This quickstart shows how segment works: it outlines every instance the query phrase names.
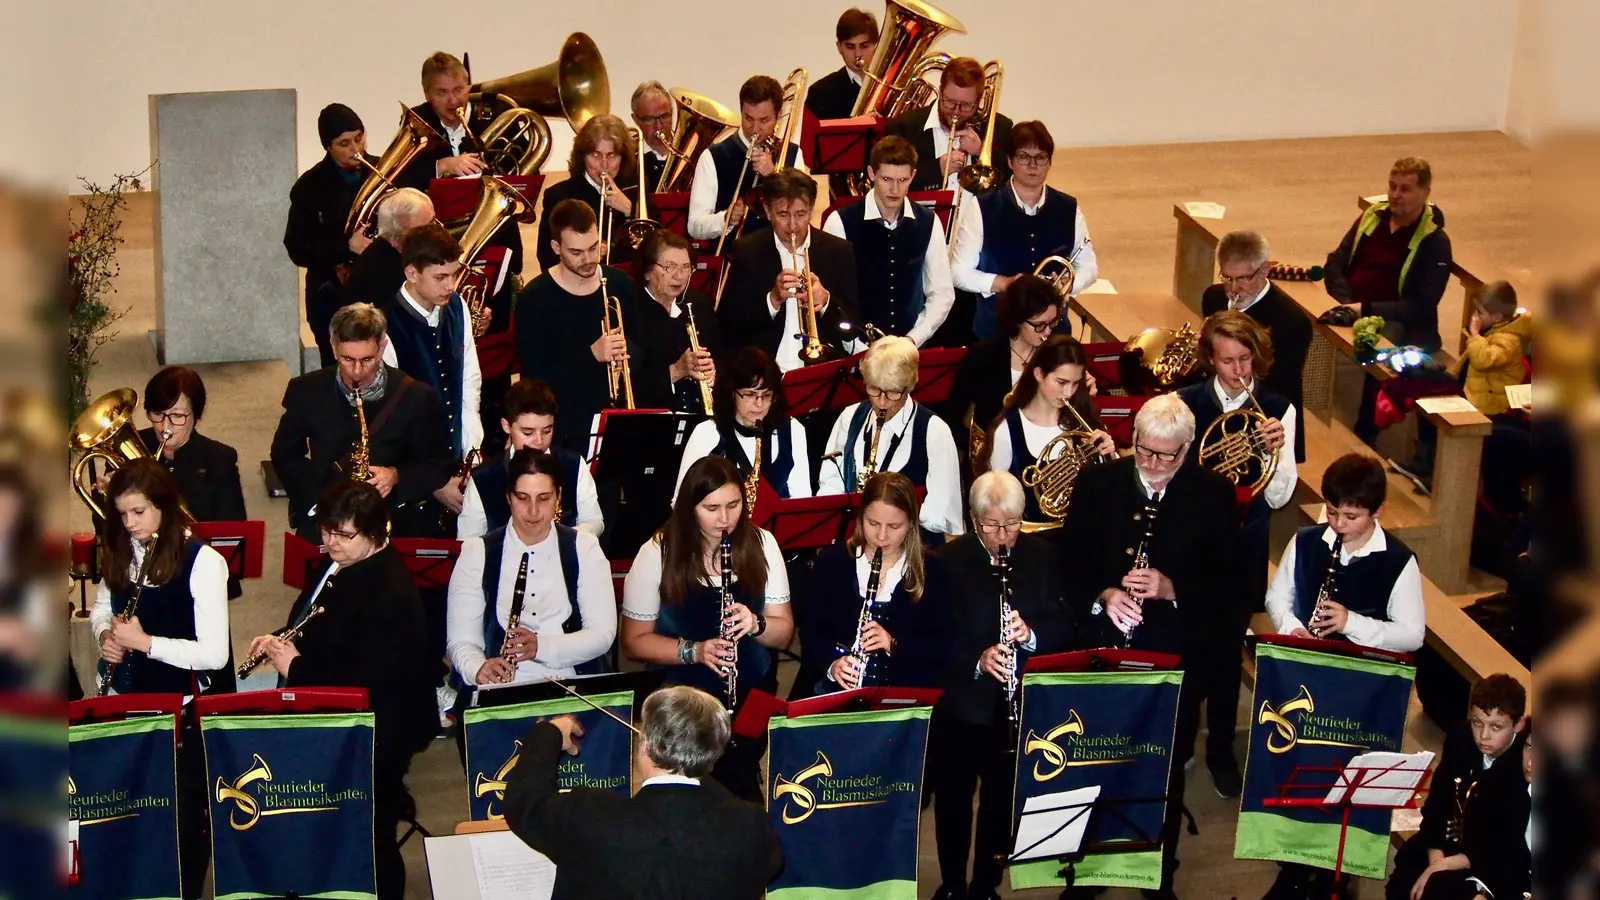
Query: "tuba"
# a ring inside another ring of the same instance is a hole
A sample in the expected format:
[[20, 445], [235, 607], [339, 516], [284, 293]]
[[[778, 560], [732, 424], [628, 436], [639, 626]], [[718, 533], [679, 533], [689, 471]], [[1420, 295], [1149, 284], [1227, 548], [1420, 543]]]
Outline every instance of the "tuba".
[[905, 95], [913, 91], [927, 73], [943, 67], [950, 57], [942, 53], [936, 66], [927, 66], [929, 49], [946, 33], [963, 34], [967, 31], [958, 20], [923, 0], [887, 0], [880, 37], [871, 61], [863, 69], [864, 78], [850, 116], [872, 115], [893, 116], [897, 107], [902, 111], [927, 104], [925, 99], [912, 104]]
[[[592, 116], [610, 113], [609, 81], [603, 60], [593, 40], [583, 32], [574, 32], [566, 38], [556, 60], [539, 67], [506, 77], [472, 84], [469, 89], [472, 93], [482, 95], [500, 95], [518, 107], [545, 117], [558, 116], [564, 117], [576, 133]], [[488, 138], [494, 127], [493, 122], [484, 132], [483, 143], [488, 144]], [[544, 151], [548, 155], [548, 140]]]
[[417, 156], [430, 147], [448, 144], [447, 140], [402, 102], [402, 116], [398, 130], [376, 165], [365, 163], [371, 171], [358, 189], [345, 224], [345, 233], [348, 238], [360, 231], [367, 231], [375, 221], [378, 202], [393, 188], [393, 181]]
[[480, 134], [478, 140], [483, 147], [482, 156], [488, 172], [497, 175], [534, 175], [542, 168], [550, 153], [552, 141], [549, 125], [543, 117], [528, 109], [518, 106], [505, 95], [498, 95], [500, 100], [511, 107], [497, 116]]
[[69, 434], [69, 447], [82, 453], [72, 466], [72, 480], [80, 498], [102, 519], [107, 517], [110, 506], [103, 492], [94, 485], [89, 466], [91, 460], [102, 459], [109, 473], [138, 458], [148, 458], [152, 455], [143, 444], [132, 421], [137, 409], [137, 394], [132, 388], [120, 388], [95, 400], [76, 419]]
[[1191, 323], [1185, 323], [1176, 331], [1163, 328], [1148, 328], [1128, 341], [1124, 347], [1122, 365], [1122, 381], [1130, 394], [1157, 394], [1170, 392], [1183, 385], [1196, 370], [1198, 363], [1198, 338]]
[[985, 83], [975, 115], [986, 119], [983, 139], [977, 162], [962, 169], [958, 178], [961, 188], [973, 193], [984, 192], [994, 187], [997, 176], [992, 164], [993, 143], [999, 114], [999, 103], [1003, 81], [1003, 65], [998, 61], [990, 61], [985, 66]]
[[469, 277], [480, 270], [473, 268], [478, 256], [506, 221], [525, 220], [534, 210], [532, 205], [520, 191], [501, 178], [485, 175], [482, 182], [478, 206], [458, 238], [462, 249], [460, 259], [462, 266], [455, 278], [454, 290], [461, 293], [469, 308], [475, 336], [482, 336], [487, 330], [491, 318], [487, 305], [488, 285], [468, 285]]
[[1260, 435], [1260, 428], [1269, 418], [1256, 400], [1253, 391], [1246, 389], [1250, 405], [1226, 412], [1211, 423], [1200, 438], [1198, 456], [1200, 465], [1226, 478], [1234, 485], [1248, 487], [1252, 497], [1258, 496], [1270, 481], [1278, 466], [1280, 450], [1268, 451]]
[[701, 151], [709, 147], [729, 130], [739, 126], [739, 116], [718, 102], [682, 88], [673, 88], [670, 92], [678, 111], [674, 132], [670, 137], [663, 135], [669, 158], [655, 187], [656, 192], [676, 192], [688, 190], [697, 160]]

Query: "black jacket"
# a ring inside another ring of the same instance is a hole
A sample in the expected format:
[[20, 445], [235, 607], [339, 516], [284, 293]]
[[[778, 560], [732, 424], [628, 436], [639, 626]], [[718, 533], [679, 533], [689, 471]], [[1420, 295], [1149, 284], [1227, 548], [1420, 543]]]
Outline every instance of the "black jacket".
[[[437, 706], [430, 678], [438, 661], [430, 658], [426, 640], [424, 609], [411, 575], [392, 544], [364, 560], [338, 571], [316, 600], [325, 608], [295, 643], [301, 655], [290, 664], [286, 687], [365, 687], [375, 719], [374, 754], [377, 759], [393, 759], [416, 752], [429, 744], [437, 729]], [[304, 614], [305, 591], [290, 612], [291, 617]], [[306, 590], [311, 591], [321, 579], [320, 570]]]
[[[1167, 485], [1160, 504], [1150, 554], [1150, 565], [1172, 580], [1177, 602], [1148, 601], [1143, 604], [1144, 621], [1134, 633], [1134, 649], [1183, 654], [1190, 668], [1199, 661], [1189, 657], [1219, 651], [1218, 629], [1229, 625], [1248, 588], [1243, 571], [1243, 551], [1233, 487], [1219, 475], [1185, 463]], [[1146, 526], [1140, 515], [1145, 499], [1133, 455], [1087, 468], [1079, 473], [1061, 535], [1069, 605], [1091, 630], [1090, 641], [1120, 647], [1122, 638], [1103, 614], [1089, 619], [1091, 607], [1104, 589], [1120, 586], [1131, 565]], [[1237, 634], [1233, 636], [1233, 652], [1237, 653]]]
[[[1395, 302], [1361, 303], [1362, 315], [1382, 316], [1385, 320], [1384, 336], [1397, 345], [1413, 344], [1429, 351], [1440, 349], [1442, 342], [1438, 326], [1438, 307], [1449, 281], [1452, 253], [1451, 242], [1445, 230], [1445, 216], [1440, 208], [1432, 207], [1432, 229], [1418, 244]], [[1361, 302], [1362, 298], [1354, 297], [1348, 282], [1349, 267], [1356, 248], [1356, 236], [1364, 221], [1378, 214], [1369, 209], [1353, 223], [1335, 250], [1328, 255], [1325, 265], [1324, 285], [1328, 294], [1342, 303]], [[1385, 220], [1380, 220], [1376, 227], [1386, 227]]]
[[940, 412], [957, 435], [965, 432], [967, 411], [972, 410], [972, 423], [986, 430], [1002, 410], [1004, 398], [1011, 390], [1010, 371], [1011, 353], [1008, 338], [998, 337], [973, 344], [967, 349], [953, 378], [950, 393]]
[[[359, 429], [354, 409], [335, 383], [337, 367], [328, 367], [290, 379], [282, 401], [284, 410], [272, 443], [271, 460], [289, 495], [291, 526], [299, 528], [327, 486], [348, 476], [337, 468], [358, 440]], [[383, 399], [363, 409], [368, 423], [371, 465], [397, 467], [399, 481], [388, 497], [392, 515], [402, 507], [414, 507], [421, 501], [431, 502], [432, 491], [443, 485], [454, 470], [453, 451], [448, 445], [449, 432], [437, 394], [428, 386], [387, 365], [388, 388]], [[396, 515], [395, 536], [414, 536], [411, 519], [420, 517]], [[406, 382], [410, 382], [393, 413], [379, 428], [378, 421]]]
[[[1269, 374], [1261, 380], [1266, 388], [1290, 401], [1303, 417], [1303, 372], [1313, 331], [1311, 320], [1299, 305], [1275, 284], [1270, 284], [1267, 293], [1247, 310], [1247, 314], [1270, 332], [1274, 360]], [[1202, 297], [1202, 315], [1208, 316], [1228, 308], [1227, 294], [1222, 285], [1216, 284], [1206, 289]], [[1296, 461], [1305, 462], [1304, 427], [1296, 427]]]
[[[590, 206], [598, 218], [601, 214], [599, 193], [583, 175], [569, 177], [543, 190], [536, 240], [536, 256], [542, 271], [551, 271], [558, 263], [558, 253], [550, 246], [555, 236], [550, 232], [549, 217], [552, 208], [565, 199], [578, 199]], [[610, 253], [608, 263], [614, 265], [629, 262], [632, 258], [632, 249], [626, 233], [626, 225], [631, 218], [607, 206], [604, 227], [610, 231]], [[637, 204], [637, 182], [631, 187], [624, 187], [631, 201]]]
[[[630, 340], [639, 346], [640, 357], [631, 363], [638, 407], [643, 408], [675, 408], [675, 391], [668, 370], [688, 348], [687, 317], [682, 311], [675, 319], [646, 290], [640, 278], [634, 303], [638, 314], [638, 334], [629, 333]], [[711, 299], [699, 291], [688, 289], [679, 300], [680, 307], [687, 303], [693, 309], [694, 321], [701, 345], [719, 364], [725, 357], [718, 320]], [[684, 382], [686, 390], [694, 387]]]
[[[932, 106], [923, 106], [890, 119], [886, 127], [886, 133], [899, 136], [911, 142], [917, 151], [918, 161], [911, 186], [912, 190], [937, 190], [942, 183], [940, 162], [935, 153], [933, 132], [926, 128], [928, 113]], [[995, 184], [1002, 185], [1010, 175], [1009, 163], [1012, 122], [1005, 114], [998, 114], [990, 162], [996, 173]], [[975, 123], [980, 139], [983, 134], [983, 123]]]
[[[179, 487], [181, 497], [197, 522], [241, 521], [247, 518], [238, 465], [238, 453], [234, 448], [195, 432], [174, 454], [171, 460], [161, 460], [167, 465]], [[152, 427], [139, 432], [140, 438], [153, 453], [159, 441]]]
[[736, 798], [712, 778], [702, 777], [699, 785], [659, 784], [646, 786], [629, 800], [605, 790], [582, 787], [559, 793], [557, 772], [562, 759], [561, 734], [555, 726], [540, 722], [523, 739], [520, 763], [508, 775], [504, 816], [510, 829], [532, 848], [548, 856], [557, 866], [554, 900], [758, 900], [782, 868], [781, 848], [762, 808]]
[[[784, 311], [773, 315], [767, 298], [783, 266], [772, 229], [763, 228], [740, 238], [734, 245], [727, 264], [732, 267], [718, 313], [725, 347], [731, 354], [748, 346], [757, 346], [774, 356], [783, 338]], [[837, 345], [840, 341], [840, 322], [858, 323], [857, 280], [853, 247], [849, 242], [813, 227], [810, 231], [809, 266], [830, 294], [830, 302], [819, 319], [818, 326], [822, 343]]]
[[[1005, 700], [1002, 683], [976, 669], [983, 651], [999, 642], [1000, 578], [989, 554], [976, 534], [969, 533], [934, 550], [945, 564], [949, 594], [952, 599], [953, 641], [945, 672], [945, 690], [937, 704], [938, 713], [967, 724], [988, 725], [1004, 719]], [[1021, 535], [1011, 553], [1011, 605], [1036, 634], [1036, 649], [1019, 653], [1019, 665], [1025, 665], [1028, 656], [1064, 651], [1073, 644], [1074, 627], [1064, 601], [1065, 591], [1056, 554], [1050, 544], [1035, 536]]]
[[[439, 118], [427, 102], [411, 109], [446, 140], [440, 146], [433, 146], [416, 157], [396, 179], [397, 186], [415, 188], [428, 194], [438, 161], [454, 155]], [[483, 102], [475, 100], [472, 104], [467, 126], [468, 132], [460, 147], [461, 154], [483, 152], [484, 146], [479, 137], [498, 115], [509, 108], [497, 100]], [[523, 263], [523, 248], [518, 223], [511, 221], [502, 225], [491, 240], [489, 245], [505, 247], [510, 251], [509, 264], [511, 274], [520, 275]]]
[[[355, 197], [364, 178], [349, 182], [343, 177], [330, 156], [326, 155], [299, 177], [290, 191], [290, 205], [283, 242], [289, 256], [296, 266], [306, 269], [306, 288], [308, 297], [320, 284], [336, 279], [335, 266], [353, 264], [356, 256], [350, 251], [344, 226]], [[378, 158], [367, 154], [367, 162], [376, 164]]]
[[842, 67], [820, 78], [811, 85], [806, 93], [805, 108], [822, 120], [849, 118], [860, 90], [859, 86], [850, 79], [847, 67]]
[[375, 238], [357, 259], [345, 284], [342, 304], [367, 303], [381, 308], [393, 298], [405, 280], [403, 263], [400, 251], [383, 238]]
[[1495, 759], [1492, 766], [1485, 770], [1483, 766], [1483, 754], [1478, 750], [1468, 725], [1463, 723], [1450, 730], [1437, 760], [1429, 791], [1422, 808], [1422, 822], [1415, 839], [1427, 849], [1440, 849], [1448, 853], [1460, 851], [1447, 840], [1447, 827], [1455, 807], [1456, 779], [1461, 779], [1461, 792], [1476, 781], [1471, 797], [1467, 803], [1468, 817], [1464, 831], [1470, 835], [1474, 824], [1490, 829], [1479, 834], [1504, 835], [1503, 829], [1514, 828], [1517, 843], [1521, 843], [1526, 820], [1526, 807], [1520, 820], [1513, 822], [1491, 822], [1490, 819], [1509, 819], [1516, 810], [1495, 808], [1495, 803], [1504, 803], [1520, 792], [1523, 805], [1527, 802], [1525, 781], [1521, 771], [1523, 738], [1519, 734], [1505, 753]]

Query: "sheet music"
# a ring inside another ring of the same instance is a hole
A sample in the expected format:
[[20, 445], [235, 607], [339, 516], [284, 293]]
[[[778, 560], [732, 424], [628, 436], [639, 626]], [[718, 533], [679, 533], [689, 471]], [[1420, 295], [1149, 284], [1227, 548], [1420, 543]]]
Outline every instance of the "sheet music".
[[1533, 405], [1533, 383], [1522, 383], [1520, 384], [1506, 385], [1504, 389], [1509, 404], [1513, 409], [1528, 408]]
[[1211, 202], [1194, 201], [1183, 204], [1185, 210], [1192, 218], [1220, 219], [1224, 218], [1226, 209], [1224, 205]]
[[1082, 788], [1028, 798], [1025, 802], [1013, 850], [1015, 860], [1055, 858], [1076, 853], [1081, 846], [1089, 819], [1089, 809], [1101, 791], [1099, 784]]
[[552, 896], [556, 867], [548, 858], [527, 846], [515, 835], [509, 832], [471, 835], [472, 856], [480, 900], [547, 900]]
[[1463, 396], [1435, 396], [1420, 398], [1415, 403], [1425, 411], [1438, 414], [1457, 412], [1465, 413], [1478, 412], [1477, 408]]
[[[1362, 805], [1399, 807], [1407, 804], [1436, 756], [1432, 751], [1423, 751], [1413, 754], [1378, 751], [1358, 755], [1351, 759], [1325, 798], [1324, 803], [1334, 805], [1344, 802], [1346, 794], [1356, 784], [1351, 802]], [[1373, 769], [1387, 769], [1391, 771], [1374, 772]]]

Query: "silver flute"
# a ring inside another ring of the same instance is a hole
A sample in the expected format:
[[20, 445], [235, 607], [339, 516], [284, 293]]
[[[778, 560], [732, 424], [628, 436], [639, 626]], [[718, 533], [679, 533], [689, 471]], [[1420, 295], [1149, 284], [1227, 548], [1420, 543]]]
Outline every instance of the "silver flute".
[[[292, 625], [275, 633], [276, 639], [286, 642], [293, 642], [303, 634], [307, 624], [325, 611], [325, 607], [317, 601], [320, 596], [334, 580], [339, 570], [339, 563], [333, 563], [328, 576], [318, 587], [308, 602], [309, 606], [305, 615]], [[236, 671], [236, 678], [245, 678], [269, 657], [264, 648], [242, 662]]]

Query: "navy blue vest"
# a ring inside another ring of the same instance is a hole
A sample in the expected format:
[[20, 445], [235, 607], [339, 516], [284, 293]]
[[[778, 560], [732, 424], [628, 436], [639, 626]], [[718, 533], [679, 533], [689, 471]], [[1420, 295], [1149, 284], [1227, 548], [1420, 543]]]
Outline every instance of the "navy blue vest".
[[[694, 583], [689, 586], [681, 606], [662, 602], [654, 633], [667, 637], [698, 641], [714, 639], [720, 635], [720, 587]], [[737, 644], [739, 686], [741, 699], [750, 688], [759, 686], [772, 669], [772, 653], [752, 636], [745, 636]], [[697, 663], [665, 667], [652, 663], [649, 668], [664, 669], [667, 683], [691, 685], [719, 697], [723, 696], [724, 682], [703, 664]], [[764, 609], [764, 594], [753, 595], [737, 580], [732, 587], [733, 599], [757, 614]]]
[[[729, 209], [734, 199], [751, 191], [759, 182], [759, 177], [753, 168], [745, 168], [746, 146], [740, 133], [736, 133], [728, 138], [713, 145], [710, 154], [719, 180], [714, 213]], [[757, 203], [747, 209], [742, 234], [749, 234], [769, 225], [763, 206]], [[798, 146], [790, 143], [785, 152], [784, 166], [794, 166], [798, 155]], [[731, 252], [735, 228], [731, 228], [724, 252]], [[739, 178], [741, 169], [745, 170], [744, 179]]]
[[[1195, 438], [1191, 443], [1188, 458], [1189, 464], [1198, 464], [1201, 440], [1207, 428], [1223, 414], [1217, 400], [1214, 388], [1215, 377], [1208, 377], [1202, 381], [1184, 387], [1177, 392], [1195, 416]], [[1271, 513], [1263, 491], [1252, 499], [1244, 514], [1243, 527], [1247, 533], [1254, 529], [1260, 542], [1266, 540], [1265, 524]], [[1268, 416], [1281, 420], [1291, 405], [1286, 399], [1268, 390], [1257, 380], [1254, 388], [1256, 400]], [[1292, 455], [1293, 449], [1291, 444], [1284, 449]]]
[[[197, 637], [194, 616], [195, 599], [190, 591], [190, 581], [195, 561], [206, 542], [190, 538], [183, 547], [177, 572], [164, 584], [143, 587], [135, 614], [145, 632], [151, 636], [193, 641]], [[205, 691], [215, 679], [214, 673], [189, 670], [158, 661], [141, 652], [128, 650], [116, 671], [112, 687], [118, 693], [166, 693], [193, 694], [197, 683], [199, 691]], [[132, 590], [131, 584], [129, 590], [112, 592], [111, 603], [113, 613], [120, 615], [130, 602]], [[105, 665], [103, 661], [98, 666], [102, 672]]]
[[[914, 405], [912, 412], [912, 422], [909, 430], [912, 443], [905, 467], [896, 471], [908, 478], [915, 487], [925, 487], [929, 469], [927, 450], [927, 432], [933, 415], [927, 406], [919, 403]], [[844, 487], [847, 492], [854, 491], [857, 469], [855, 448], [860, 441], [869, 415], [873, 408], [869, 402], [860, 402], [850, 421], [843, 451]], [[896, 453], [885, 451], [884, 460], [892, 460]], [[892, 447], [895, 438], [886, 436]], [[869, 445], [862, 453], [864, 459]]]
[[[488, 531], [502, 529], [509, 522], [510, 510], [507, 494], [509, 451], [507, 455], [473, 470], [471, 477], [485, 512]], [[570, 527], [577, 525], [577, 496], [578, 468], [584, 464], [581, 458], [565, 451], [552, 448], [551, 452], [562, 466], [562, 480], [560, 486], [562, 497], [560, 524]]]
[[[1002, 425], [1007, 428], [1011, 446], [1011, 461], [1008, 471], [1021, 482], [1024, 470], [1037, 463], [1037, 457], [1032, 454], [1026, 444], [1021, 409], [1012, 406], [1006, 413]], [[1025, 504], [1023, 520], [1029, 522], [1047, 522], [1052, 520], [1044, 515], [1038, 504], [1037, 496], [1033, 490], [1024, 488]]]
[[[837, 211], [847, 239], [854, 248], [862, 318], [890, 335], [906, 335], [915, 323], [925, 304], [922, 270], [936, 217], [930, 210], [918, 209], [914, 220], [903, 214], [893, 230], [883, 226], [882, 220], [866, 221], [866, 200], [842, 208]], [[916, 206], [909, 200], [904, 203], [908, 211]]]
[[[762, 461], [761, 478], [769, 484], [779, 496], [786, 499], [790, 498], [789, 477], [795, 464], [793, 449], [791, 423], [785, 420], [762, 440]], [[725, 423], [720, 417], [714, 422], [720, 439], [709, 455], [721, 457], [728, 460], [734, 464], [742, 480], [747, 477], [753, 464], [736, 438], [732, 422]]]
[[[1030, 217], [1018, 205], [1009, 183], [977, 199], [983, 226], [983, 240], [977, 268], [983, 272], [1004, 275], [1032, 272], [1041, 260], [1053, 253], [1068, 257], [1076, 243], [1076, 218], [1078, 206], [1076, 198], [1046, 186], [1043, 205]], [[975, 336], [981, 340], [994, 337], [998, 331], [995, 296], [979, 298], [973, 322]]]
[[450, 443], [453, 455], [459, 455], [461, 446], [463, 399], [463, 302], [458, 294], [452, 294], [450, 301], [440, 312], [440, 325], [432, 328], [398, 292], [387, 309], [388, 336], [395, 351], [399, 370], [434, 387], [445, 410], [450, 429]]
[[[1330, 598], [1346, 607], [1350, 612], [1388, 622], [1389, 598], [1400, 575], [1414, 555], [1393, 533], [1385, 532], [1386, 551], [1352, 558], [1347, 565], [1337, 566]], [[1324, 542], [1325, 524], [1300, 527], [1295, 536], [1294, 615], [1309, 627], [1318, 594], [1327, 574], [1331, 550]], [[1349, 641], [1344, 634], [1328, 634], [1327, 639]]]

